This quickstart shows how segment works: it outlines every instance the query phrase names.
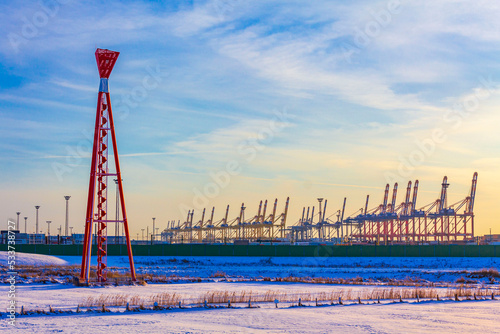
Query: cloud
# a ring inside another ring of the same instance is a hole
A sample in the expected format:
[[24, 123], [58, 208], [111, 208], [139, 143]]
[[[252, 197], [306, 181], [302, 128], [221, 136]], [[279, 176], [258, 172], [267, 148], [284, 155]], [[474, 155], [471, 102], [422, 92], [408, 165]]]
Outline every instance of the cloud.
[[81, 85], [75, 84], [63, 79], [52, 79], [51, 82], [52, 83], [56, 85], [60, 86], [64, 88], [74, 89], [75, 90], [85, 92], [93, 92], [93, 93], [97, 90], [93, 87], [85, 85]]
[[[399, 156], [406, 156], [416, 148], [415, 139], [426, 139], [436, 126], [450, 131], [447, 141], [436, 148], [436, 152], [408, 178], [434, 181], [439, 189], [439, 179], [447, 170], [468, 182], [471, 167], [489, 170], [483, 185], [494, 184], [494, 162], [483, 158], [496, 154], [498, 145], [497, 92], [480, 102], [480, 107], [456, 129], [442, 118], [457, 103], [479, 92], [478, 76], [499, 78], [500, 69], [494, 60], [499, 50], [499, 5], [490, 1], [481, 1], [472, 6], [466, 1], [434, 1], [423, 6], [419, 1], [403, 1], [398, 13], [362, 46], [358, 36], [377, 20], [376, 15], [387, 9], [387, 1], [364, 1], [353, 3], [322, 1], [306, 2], [230, 1], [218, 0], [189, 3], [109, 1], [101, 4], [70, 2], [15, 51], [7, 38], [0, 39], [1, 84], [0, 117], [3, 131], [0, 151], [6, 167], [23, 158], [23, 168], [9, 167], [4, 179], [35, 179], [51, 160], [68, 158], [67, 148], [77, 145], [84, 129], [92, 132], [98, 81], [93, 52], [96, 46], [120, 50], [121, 55], [113, 74], [111, 91], [121, 155], [126, 163], [133, 196], [147, 185], [148, 193], [168, 193], [161, 184], [170, 184], [172, 193], [189, 197], [190, 189], [207, 180], [209, 171], [217, 170], [230, 159], [247, 160], [238, 151], [239, 144], [265, 146], [244, 170], [229, 191], [232, 197], [256, 197], [272, 188], [305, 199], [314, 197], [319, 185], [348, 187], [346, 194], [358, 194], [355, 187], [377, 188], [385, 183], [384, 171], [397, 169]], [[22, 34], [24, 16], [29, 21], [41, 8], [38, 2], [17, 2], [0, 5], [4, 14], [0, 35]], [[144, 98], [133, 100], [134, 108], [124, 102], [141, 86], [149, 66], [158, 65], [166, 71], [161, 83]], [[269, 140], [258, 142], [260, 132], [268, 127], [274, 111], [287, 107], [296, 118], [278, 123], [283, 127]], [[70, 178], [86, 177], [87, 171], [73, 173]], [[346, 48], [356, 48], [350, 59], [346, 59]], [[336, 192], [327, 192], [330, 197], [339, 196]]]
[[214, 152], [218, 152], [224, 155], [234, 155], [239, 145], [243, 143], [255, 143], [256, 146], [263, 146], [272, 141], [274, 137], [278, 137], [283, 129], [292, 126], [292, 123], [280, 121], [275, 118], [273, 119], [246, 119], [227, 127], [215, 129], [215, 130], [205, 134], [197, 134], [186, 140], [178, 142], [175, 150], [183, 150], [202, 153], [207, 152], [212, 159]]

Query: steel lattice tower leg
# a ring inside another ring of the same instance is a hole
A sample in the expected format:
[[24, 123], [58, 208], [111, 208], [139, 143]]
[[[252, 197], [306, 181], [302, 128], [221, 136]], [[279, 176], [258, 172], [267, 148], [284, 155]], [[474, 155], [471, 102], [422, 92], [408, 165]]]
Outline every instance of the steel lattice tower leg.
[[[97, 49], [95, 53], [100, 76], [100, 84], [97, 107], [93, 149], [90, 176], [85, 228], [85, 232], [80, 281], [88, 284], [90, 276], [90, 265], [92, 246], [92, 230], [95, 223], [96, 225], [97, 263], [97, 282], [106, 282], [107, 257], [107, 226], [108, 222], [123, 223], [124, 227], [132, 281], [136, 280], [126, 212], [125, 208], [124, 195], [116, 141], [112, 111], [108, 86], [108, 78], [120, 53], [108, 50]], [[107, 197], [108, 179], [111, 175], [116, 177], [119, 191], [119, 201], [122, 214], [122, 220], [109, 220], [107, 214]], [[108, 167], [108, 144], [110, 136], [113, 150], [115, 173], [110, 173]]]

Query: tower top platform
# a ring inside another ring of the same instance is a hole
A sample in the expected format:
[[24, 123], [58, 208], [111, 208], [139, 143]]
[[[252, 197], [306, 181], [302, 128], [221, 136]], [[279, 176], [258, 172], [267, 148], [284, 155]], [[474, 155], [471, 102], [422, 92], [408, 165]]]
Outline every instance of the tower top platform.
[[101, 49], [97, 48], [95, 54], [100, 78], [108, 79], [120, 53], [118, 52], [105, 49]]

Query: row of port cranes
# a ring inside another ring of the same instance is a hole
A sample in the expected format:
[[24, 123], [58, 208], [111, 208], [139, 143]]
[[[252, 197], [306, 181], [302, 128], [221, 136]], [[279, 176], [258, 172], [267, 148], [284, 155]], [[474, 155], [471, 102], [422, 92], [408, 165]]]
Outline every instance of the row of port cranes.
[[346, 218], [345, 213], [347, 198], [344, 198], [342, 208], [327, 217], [327, 199], [318, 198], [319, 206], [315, 214], [315, 206], [304, 208], [300, 219], [290, 226], [286, 225], [290, 198], [287, 199], [282, 212], [278, 213], [278, 198], [274, 202], [272, 212], [268, 213], [268, 200], [260, 201], [257, 213], [249, 218], [245, 217], [245, 203], [242, 204], [237, 217], [229, 218], [230, 206], [226, 208], [224, 218], [214, 221], [215, 207], [212, 208], [209, 219], [206, 209], [202, 210], [201, 217], [195, 224], [194, 219], [195, 210], [189, 210], [185, 221], [169, 221], [165, 230], [161, 233], [162, 241], [170, 243], [231, 243], [242, 240], [251, 242], [312, 243], [353, 244], [413, 244], [474, 242], [474, 204], [478, 174], [474, 172], [470, 193], [463, 199], [448, 205], [448, 189], [450, 185], [446, 176], [442, 180], [440, 197], [423, 207], [417, 207], [419, 181], [409, 182], [406, 189], [404, 202], [397, 204], [398, 183], [394, 184], [391, 199], [389, 203], [390, 185], [386, 184], [382, 203], [369, 210], [369, 194], [366, 198], [365, 206]]
[[346, 218], [344, 216], [347, 198], [344, 198], [342, 209], [330, 216], [326, 217], [326, 199], [322, 208], [321, 203], [323, 199], [319, 199], [319, 211], [317, 215], [314, 214], [314, 207], [303, 208], [302, 218], [293, 225], [290, 229], [289, 237], [292, 242], [331, 242], [339, 244], [412, 244], [445, 243], [465, 243], [474, 241], [474, 205], [478, 175], [476, 171], [473, 176], [469, 195], [453, 204], [448, 205], [448, 179], [445, 175], [442, 182], [440, 196], [434, 201], [422, 207], [417, 208], [417, 200], [419, 185], [418, 179], [413, 183], [409, 181], [406, 190], [404, 203], [397, 204], [398, 183], [394, 184], [391, 203], [389, 202], [390, 184], [386, 184], [382, 204], [368, 210], [369, 202], [369, 194], [366, 198], [365, 206]]
[[268, 242], [273, 241], [277, 242], [286, 240], [286, 222], [288, 213], [289, 201], [288, 197], [283, 210], [280, 214], [278, 211], [278, 199], [275, 199], [272, 210], [268, 210], [268, 201], [260, 201], [257, 214], [246, 219], [245, 214], [246, 208], [244, 203], [241, 205], [238, 216], [234, 218], [230, 218], [229, 214], [231, 206], [227, 205], [224, 217], [219, 220], [214, 220], [215, 207], [212, 207], [210, 218], [206, 214], [206, 209], [203, 209], [200, 221], [193, 223], [195, 209], [188, 211], [185, 222], [171, 220], [167, 223], [167, 227], [161, 234], [162, 241], [172, 243], [232, 243], [236, 240], [244, 240], [250, 242]]

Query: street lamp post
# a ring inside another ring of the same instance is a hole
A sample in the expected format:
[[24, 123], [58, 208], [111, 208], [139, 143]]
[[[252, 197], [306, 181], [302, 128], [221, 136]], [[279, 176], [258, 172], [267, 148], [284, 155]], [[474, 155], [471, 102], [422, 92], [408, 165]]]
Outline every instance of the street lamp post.
[[40, 207], [41, 206], [35, 206], [36, 212], [36, 219], [35, 234], [38, 234], [39, 233], [38, 216], [38, 211]]
[[28, 217], [24, 217], [25, 223], [25, 233], [27, 233], [27, 221]]
[[21, 212], [16, 212], [17, 216], [17, 221], [16, 230], [20, 230], [19, 220]]
[[317, 222], [321, 222], [322, 218], [322, 211], [321, 211], [322, 209], [321, 204], [323, 200], [323, 198], [319, 198], [317, 199], [319, 203], [319, 221]]
[[47, 243], [50, 243], [50, 224], [53, 222], [49, 221], [46, 221], [46, 222], [48, 226], [48, 231], [47, 229], [48, 233], [47, 231], [48, 236]]
[[152, 242], [154, 245], [155, 237], [155, 219], [157, 218], [152, 218], [153, 222], [153, 226], [152, 237]]
[[[317, 198], [317, 199], [319, 203], [319, 214], [318, 223], [322, 223], [322, 209], [321, 204], [323, 200], [323, 198]], [[319, 229], [318, 231], [319, 237], [321, 240], [322, 236], [322, 229], [323, 229], [321, 225], [319, 225]]]
[[144, 227], [142, 230], [141, 228], [142, 234], [142, 239], [144, 242], [144, 229], [145, 231]]
[[68, 236], [69, 220], [69, 200], [71, 196], [64, 196], [64, 197], [66, 201], [66, 209], [65, 226], [65, 235]]

